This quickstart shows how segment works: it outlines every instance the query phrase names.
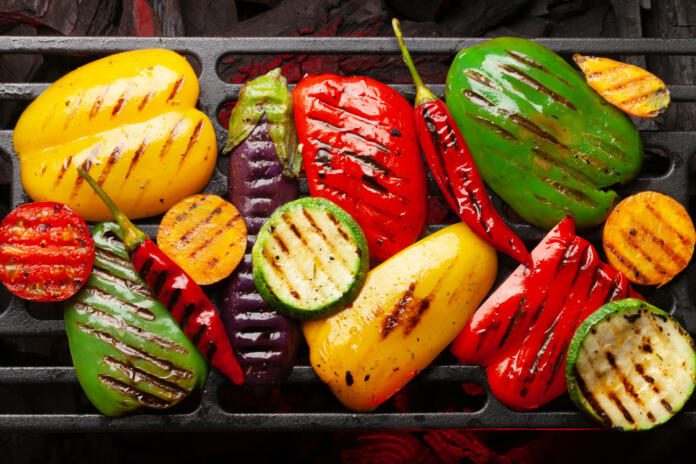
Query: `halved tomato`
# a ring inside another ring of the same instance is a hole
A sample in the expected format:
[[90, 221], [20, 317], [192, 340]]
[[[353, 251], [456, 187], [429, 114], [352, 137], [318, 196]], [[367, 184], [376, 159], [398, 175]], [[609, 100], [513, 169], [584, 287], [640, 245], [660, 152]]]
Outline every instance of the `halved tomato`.
[[85, 221], [68, 206], [53, 202], [38, 202], [21, 205], [6, 216], [0, 225], [0, 279], [12, 293], [22, 298], [34, 301], [47, 302], [65, 300], [77, 292], [85, 283], [92, 269], [95, 253], [95, 246]]

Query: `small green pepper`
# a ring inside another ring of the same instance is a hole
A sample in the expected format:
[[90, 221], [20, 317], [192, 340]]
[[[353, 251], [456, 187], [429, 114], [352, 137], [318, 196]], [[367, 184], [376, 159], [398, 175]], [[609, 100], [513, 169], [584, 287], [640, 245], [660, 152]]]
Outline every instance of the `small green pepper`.
[[584, 78], [559, 56], [539, 44], [519, 38], [498, 38], [459, 52], [447, 76], [446, 97], [447, 103], [464, 136], [484, 181], [523, 218], [536, 226], [549, 229], [569, 214], [573, 216], [579, 228], [588, 228], [604, 222], [614, 203], [616, 192], [602, 190], [616, 183], [627, 183], [637, 174], [641, 167], [643, 148], [638, 132], [630, 120], [618, 110], [607, 103], [585, 83]]
[[118, 416], [143, 406], [158, 409], [168, 408], [185, 398], [196, 388], [204, 385], [208, 370], [206, 361], [186, 336], [164, 306], [157, 300], [131, 264], [117, 224], [109, 222], [97, 224], [93, 234], [96, 252], [93, 270], [82, 290], [66, 303], [64, 318], [71, 354], [79, 381], [87, 396], [97, 409], [107, 416]]

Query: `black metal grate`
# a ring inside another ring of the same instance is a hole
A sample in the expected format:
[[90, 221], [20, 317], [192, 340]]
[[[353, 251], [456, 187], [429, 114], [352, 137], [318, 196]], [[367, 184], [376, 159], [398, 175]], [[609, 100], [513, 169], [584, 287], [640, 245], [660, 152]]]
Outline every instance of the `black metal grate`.
[[[595, 425], [573, 408], [567, 399], [558, 400], [538, 411], [519, 413], [507, 409], [489, 393], [483, 367], [455, 365], [445, 356], [414, 379], [413, 383], [422, 384], [426, 393], [438, 385], [472, 382], [484, 387], [486, 398], [479, 409], [472, 412], [382, 412], [354, 414], [331, 403], [319, 412], [266, 413], [262, 412], [232, 412], [221, 404], [220, 392], [228, 383], [217, 371], [213, 371], [198, 402], [188, 409], [176, 408], [165, 414], [137, 414], [115, 420], [93, 412], [0, 414], [0, 431], [120, 431], [229, 430], [334, 430], [404, 428], [413, 429], [446, 428], [591, 428]], [[99, 55], [144, 48], [168, 48], [192, 57], [201, 64], [199, 108], [213, 121], [220, 148], [226, 137], [226, 130], [218, 123], [217, 110], [224, 101], [236, 98], [242, 85], [226, 83], [219, 78], [216, 68], [221, 57], [227, 54], [328, 54], [399, 55], [396, 40], [388, 38], [109, 38], [3, 37], [0, 43], [0, 53], [89, 54]], [[688, 163], [696, 148], [696, 132], [642, 132], [646, 151], [646, 164], [638, 179], [618, 190], [621, 197], [644, 189], [661, 191], [688, 205]], [[540, 43], [561, 54], [573, 53], [638, 55], [649, 54], [696, 55], [696, 40], [684, 39], [539, 39]], [[0, 338], [23, 337], [65, 337], [63, 320], [37, 319], [30, 311], [30, 304], [14, 297], [7, 299], [0, 292]], [[57, 386], [78, 383], [72, 366], [41, 367], [25, 366], [0, 367], [0, 385], [38, 385], [43, 395], [53, 395]], [[691, 333], [696, 332], [696, 309], [688, 289], [690, 269], [662, 289], [641, 289], [646, 297], [677, 317]], [[412, 54], [453, 55], [461, 49], [480, 43], [485, 39], [416, 38], [407, 40]], [[12, 167], [11, 208], [30, 200], [21, 187], [19, 164], [12, 147], [12, 130], [0, 130], [0, 156], [7, 157]], [[30, 100], [38, 96], [49, 84], [23, 83], [0, 83], [0, 100]], [[217, 168], [205, 192], [226, 196], [226, 159], [220, 157]], [[294, 367], [287, 386], [321, 384], [311, 368], [305, 364]], [[545, 233], [529, 225], [509, 221], [513, 230], [532, 247]], [[672, 427], [696, 427], [696, 403], [695, 399], [667, 426]], [[669, 85], [673, 101], [696, 101], [696, 85]], [[138, 223], [150, 236], [155, 236], [158, 219], [149, 219]], [[499, 281], [509, 273], [515, 264], [501, 256]], [[409, 99], [414, 97], [414, 87], [409, 85], [392, 85]], [[584, 235], [596, 245], [601, 241], [598, 228]], [[431, 85], [431, 89], [441, 98], [444, 93], [444, 85]], [[330, 396], [329, 390], [317, 385], [321, 395]], [[430, 188], [433, 193], [437, 190], [431, 179]], [[431, 231], [443, 226], [430, 226]]]

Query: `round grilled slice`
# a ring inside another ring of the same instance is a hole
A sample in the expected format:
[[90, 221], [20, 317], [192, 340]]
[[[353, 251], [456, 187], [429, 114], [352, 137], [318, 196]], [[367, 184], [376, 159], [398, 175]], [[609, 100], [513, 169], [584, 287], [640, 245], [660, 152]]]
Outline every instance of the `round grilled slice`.
[[254, 282], [259, 292], [266, 301], [280, 312], [288, 316], [305, 320], [316, 320], [335, 314], [354, 300], [364, 284], [369, 267], [369, 255], [365, 235], [355, 220], [346, 212], [331, 201], [321, 198], [303, 198], [288, 203], [277, 209], [261, 229], [252, 251]]
[[679, 411], [692, 394], [696, 377], [696, 357], [693, 340], [679, 324], [665, 312], [643, 301], [636, 299], [625, 299], [604, 305], [588, 317], [577, 330], [570, 344], [566, 364], [566, 380], [570, 397], [580, 409], [605, 426], [625, 430], [646, 430], [665, 422]]

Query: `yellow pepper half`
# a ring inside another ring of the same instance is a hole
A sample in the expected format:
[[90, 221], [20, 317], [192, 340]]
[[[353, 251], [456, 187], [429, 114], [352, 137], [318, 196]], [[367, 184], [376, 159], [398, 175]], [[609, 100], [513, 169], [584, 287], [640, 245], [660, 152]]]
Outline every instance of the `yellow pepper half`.
[[303, 331], [310, 349], [310, 361], [315, 371], [345, 406], [356, 411], [371, 411], [394, 394], [430, 363], [459, 333], [492, 286], [497, 273], [497, 257], [494, 249], [480, 239], [462, 222], [448, 227], [410, 246], [371, 271], [361, 292], [353, 304], [341, 312], [325, 320], [303, 323]]
[[22, 184], [29, 195], [35, 201], [55, 201], [67, 204], [89, 221], [113, 219], [104, 204], [78, 174], [75, 166], [82, 164], [131, 219], [160, 214], [184, 197], [199, 191], [206, 185], [213, 171], [217, 155], [216, 137], [210, 120], [195, 108], [199, 93], [199, 84], [193, 69], [183, 57], [169, 50], [152, 49], [120, 53], [94, 61], [66, 75], [50, 86], [22, 113], [14, 132], [14, 147], [20, 160]]

